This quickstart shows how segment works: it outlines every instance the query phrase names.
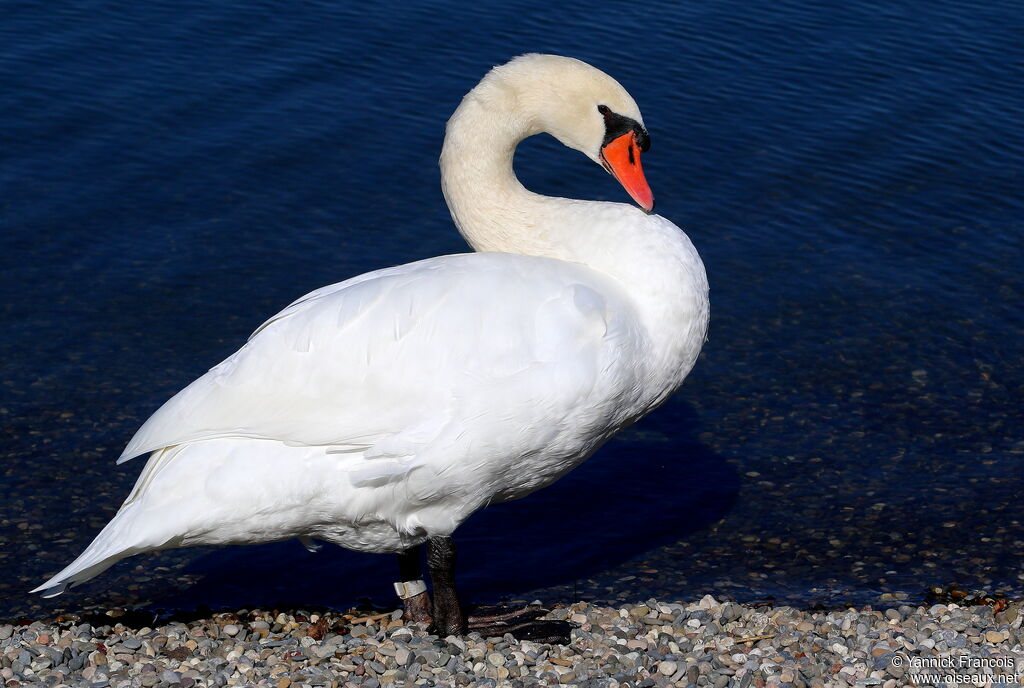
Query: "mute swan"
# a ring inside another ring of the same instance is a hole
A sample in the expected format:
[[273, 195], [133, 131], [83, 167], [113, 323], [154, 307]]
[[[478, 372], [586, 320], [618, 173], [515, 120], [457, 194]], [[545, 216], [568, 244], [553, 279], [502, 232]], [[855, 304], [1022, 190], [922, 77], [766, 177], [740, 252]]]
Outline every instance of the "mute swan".
[[[140, 552], [182, 546], [255, 543], [297, 538], [310, 547], [314, 538], [359, 551], [400, 553], [400, 581], [395, 585], [410, 618], [429, 622], [442, 634], [465, 632], [467, 625], [455, 593], [453, 532], [472, 513], [488, 504], [524, 497], [571, 471], [614, 434], [659, 405], [679, 387], [697, 359], [709, 322], [708, 288], [703, 264], [687, 236], [671, 222], [651, 213], [654, 200], [639, 163], [650, 142], [637, 105], [617, 81], [583, 62], [561, 56], [528, 54], [494, 68], [464, 98], [448, 123], [440, 163], [444, 194], [457, 228], [476, 252], [434, 258], [364, 274], [305, 295], [261, 325], [242, 348], [166, 402], [134, 435], [117, 463], [148, 453], [149, 459], [120, 511], [76, 560], [34, 591], [51, 596], [99, 574], [118, 560]], [[541, 196], [524, 189], [513, 172], [513, 153], [519, 141], [544, 131], [608, 169], [640, 206]], [[421, 578], [419, 549], [425, 542], [434, 595], [432, 603]]]

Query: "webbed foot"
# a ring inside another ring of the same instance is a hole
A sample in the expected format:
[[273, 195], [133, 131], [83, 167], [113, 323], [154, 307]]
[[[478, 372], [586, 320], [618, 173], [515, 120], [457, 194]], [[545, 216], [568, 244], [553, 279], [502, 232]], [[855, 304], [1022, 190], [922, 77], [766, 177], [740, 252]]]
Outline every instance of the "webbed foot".
[[528, 640], [541, 643], [567, 644], [574, 626], [566, 621], [539, 618], [548, 615], [550, 611], [538, 605], [530, 605], [523, 607], [511, 607], [503, 605], [474, 607], [470, 610], [467, 618], [468, 632], [476, 632], [485, 637], [500, 637], [507, 633], [519, 640]]

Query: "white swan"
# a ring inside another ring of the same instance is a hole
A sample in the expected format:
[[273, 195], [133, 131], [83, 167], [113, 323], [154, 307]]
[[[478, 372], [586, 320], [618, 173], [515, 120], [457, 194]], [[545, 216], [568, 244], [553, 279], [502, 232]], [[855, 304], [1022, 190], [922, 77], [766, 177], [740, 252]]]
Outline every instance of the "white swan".
[[525, 190], [512, 171], [513, 152], [520, 140], [545, 131], [604, 166], [648, 212], [654, 203], [639, 163], [649, 141], [636, 103], [614, 79], [577, 59], [533, 53], [492, 69], [464, 99], [449, 122], [440, 162], [444, 193], [457, 227], [477, 253], [443, 256], [368, 273], [309, 293], [263, 324], [241, 349], [166, 402], [137, 432], [118, 462], [149, 453], [149, 460], [124, 505], [80, 557], [37, 589], [51, 596], [98, 574], [125, 556], [171, 547], [317, 538], [359, 551], [404, 553], [400, 593], [414, 618], [431, 613], [414, 548], [427, 541], [435, 595], [434, 622], [446, 633], [465, 629], [451, 578], [453, 552], [449, 536], [472, 513], [490, 503], [519, 498], [551, 483], [578, 465], [614, 434], [660, 404], [681, 385], [701, 350], [709, 318], [706, 275], [700, 258], [686, 235], [670, 221], [624, 204], [547, 197]]

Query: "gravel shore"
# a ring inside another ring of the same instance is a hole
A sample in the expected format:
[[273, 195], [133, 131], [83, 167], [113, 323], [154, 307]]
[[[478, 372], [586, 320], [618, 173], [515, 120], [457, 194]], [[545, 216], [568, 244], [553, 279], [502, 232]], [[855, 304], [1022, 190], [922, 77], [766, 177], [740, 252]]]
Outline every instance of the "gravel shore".
[[573, 685], [598, 688], [666, 686], [757, 687], [942, 685], [951, 674], [965, 678], [963, 685], [986, 685], [1007, 678], [1016, 686], [1024, 675], [1024, 636], [1019, 602], [964, 606], [957, 603], [808, 612], [782, 606], [748, 606], [707, 597], [685, 604], [652, 601], [616, 608], [577, 603], [553, 610], [550, 617], [568, 620], [575, 626], [568, 645], [545, 645], [511, 638], [437, 637], [419, 626], [402, 624], [399, 612], [373, 616], [246, 610], [185, 622], [166, 622], [150, 627], [119, 620], [115, 611], [88, 621], [78, 618], [0, 626], [0, 671], [8, 687], [25, 685], [113, 687], [192, 687], [250, 685], [273, 687], [334, 686], [377, 688], [390, 685], [487, 686]]

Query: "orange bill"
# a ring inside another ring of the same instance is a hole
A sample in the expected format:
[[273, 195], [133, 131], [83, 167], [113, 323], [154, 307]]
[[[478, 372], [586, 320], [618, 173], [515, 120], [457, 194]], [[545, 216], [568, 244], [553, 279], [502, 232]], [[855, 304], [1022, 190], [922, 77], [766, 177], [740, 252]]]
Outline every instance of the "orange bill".
[[631, 131], [612, 140], [601, 149], [600, 159], [605, 167], [620, 183], [630, 195], [644, 211], [649, 213], [653, 210], [654, 202], [653, 194], [645, 178], [640, 161], [640, 147], [637, 142], [635, 132]]

